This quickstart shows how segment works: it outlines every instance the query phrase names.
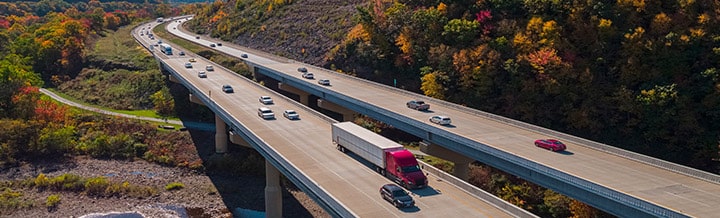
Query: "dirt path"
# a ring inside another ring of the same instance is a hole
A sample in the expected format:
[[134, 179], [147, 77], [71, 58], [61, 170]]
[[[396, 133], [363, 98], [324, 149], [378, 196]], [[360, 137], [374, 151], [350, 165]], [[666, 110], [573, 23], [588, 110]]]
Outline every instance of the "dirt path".
[[132, 119], [150, 121], [152, 122], [165, 123], [184, 126], [190, 129], [194, 129], [206, 131], [214, 131], [215, 129], [214, 124], [210, 123], [191, 122], [183, 121], [162, 119], [156, 118], [125, 114], [106, 110], [99, 108], [91, 106], [85, 105], [80, 104], [64, 98], [58, 95], [53, 92], [43, 88], [40, 88], [40, 92], [47, 95], [55, 100], [67, 105], [89, 111], [95, 112], [112, 116], [124, 117]]

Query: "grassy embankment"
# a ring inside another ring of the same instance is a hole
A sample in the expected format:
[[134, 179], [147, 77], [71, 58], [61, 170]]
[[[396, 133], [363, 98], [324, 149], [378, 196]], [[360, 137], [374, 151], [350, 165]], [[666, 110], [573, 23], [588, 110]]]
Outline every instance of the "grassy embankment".
[[[56, 89], [49, 89], [64, 98], [83, 105], [90, 106], [119, 113], [138, 116], [158, 118], [166, 118], [153, 111], [149, 96], [163, 88], [164, 82], [154, 58], [131, 37], [130, 33], [134, 26], [125, 26], [114, 32], [108, 32], [105, 37], [98, 38], [87, 52], [86, 62], [87, 66], [79, 73], [77, 77], [57, 85]], [[167, 119], [178, 119], [172, 116]]]

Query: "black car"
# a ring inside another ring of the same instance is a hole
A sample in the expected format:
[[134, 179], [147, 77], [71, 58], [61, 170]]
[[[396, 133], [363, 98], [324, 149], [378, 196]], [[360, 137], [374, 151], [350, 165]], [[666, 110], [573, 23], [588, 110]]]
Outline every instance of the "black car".
[[234, 92], [233, 88], [229, 85], [223, 85], [222, 88], [223, 91], [227, 93], [232, 93]]
[[411, 196], [409, 196], [407, 192], [401, 187], [394, 184], [386, 184], [381, 187], [379, 191], [382, 198], [391, 203], [397, 208], [406, 207], [413, 207], [415, 203]]

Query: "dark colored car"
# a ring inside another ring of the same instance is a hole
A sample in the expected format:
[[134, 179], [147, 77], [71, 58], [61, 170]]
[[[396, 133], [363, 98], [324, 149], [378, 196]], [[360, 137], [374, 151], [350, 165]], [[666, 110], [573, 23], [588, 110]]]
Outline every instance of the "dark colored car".
[[304, 73], [307, 72], [307, 68], [303, 67], [299, 67], [297, 70], [300, 72]]
[[248, 58], [248, 55], [244, 53], [240, 55], [242, 56], [240, 57], [244, 58]]
[[223, 91], [227, 93], [232, 93], [234, 92], [233, 88], [229, 85], [223, 85], [222, 88]]
[[543, 148], [554, 151], [562, 151], [566, 149], [566, 145], [559, 141], [555, 139], [539, 139], [534, 141], [535, 146]]
[[415, 203], [411, 196], [409, 196], [407, 192], [401, 187], [394, 184], [386, 184], [381, 187], [379, 191], [382, 198], [391, 203], [397, 208], [406, 207], [413, 207]]

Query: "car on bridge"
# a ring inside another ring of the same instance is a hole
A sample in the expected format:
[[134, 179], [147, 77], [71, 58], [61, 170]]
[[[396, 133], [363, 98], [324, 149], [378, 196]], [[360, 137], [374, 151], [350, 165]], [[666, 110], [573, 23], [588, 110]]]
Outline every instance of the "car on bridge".
[[199, 71], [198, 73], [198, 77], [201, 78], [207, 78], [207, 75], [205, 71]]
[[245, 53], [244, 53], [240, 55], [242, 56], [240, 57], [244, 58], [248, 58], [248, 55]]
[[211, 47], [216, 47], [216, 44], [215, 43], [211, 43], [210, 46]]
[[299, 67], [297, 70], [302, 73], [306, 73], [307, 72], [307, 68], [303, 67]]
[[184, 56], [185, 55], [184, 51], [180, 51], [179, 54], [180, 56]]
[[535, 146], [547, 149], [553, 151], [562, 151], [566, 149], [566, 145], [558, 140], [554, 139], [539, 139], [534, 141]]
[[275, 119], [274, 114], [271, 109], [270, 109], [266, 107], [262, 107], [258, 109], [258, 116], [264, 119]]
[[261, 102], [261, 103], [266, 105], [271, 104], [273, 104], [274, 103], [271, 97], [269, 96], [262, 96], [259, 98], [259, 102]]
[[406, 104], [407, 107], [412, 109], [424, 111], [429, 110], [430, 105], [425, 103], [424, 101], [418, 100], [410, 100], [412, 101], [408, 101]]
[[411, 196], [401, 187], [394, 184], [384, 184], [380, 189], [380, 194], [382, 198], [391, 203], [397, 208], [406, 207], [413, 207], [415, 203]]
[[195, 58], [191, 58], [190, 57], [189, 62], [196, 62], [196, 59]]
[[196, 39], [200, 39], [200, 36], [196, 36]]
[[313, 73], [306, 72], [308, 73], [303, 73], [302, 76], [303, 78], [310, 79], [314, 79], [314, 77]]
[[224, 85], [223, 84], [222, 89], [225, 93], [232, 93], [234, 92], [233, 88], [229, 85]]
[[318, 82], [318, 84], [328, 86], [330, 85], [330, 80], [328, 79], [319, 79]]
[[207, 70], [205, 71], [214, 71], [214, 67], [211, 65], [207, 65], [205, 69]]
[[186, 62], [184, 66], [186, 67], [184, 68], [192, 68], [192, 64], [190, 62]]
[[435, 123], [441, 125], [449, 125], [451, 124], [451, 120], [448, 116], [436, 115], [429, 118], [429, 120], [430, 122]]
[[295, 120], [299, 119], [299, 115], [296, 111], [292, 110], [286, 110], [283, 112], [283, 116], [288, 119], [293, 120]]

